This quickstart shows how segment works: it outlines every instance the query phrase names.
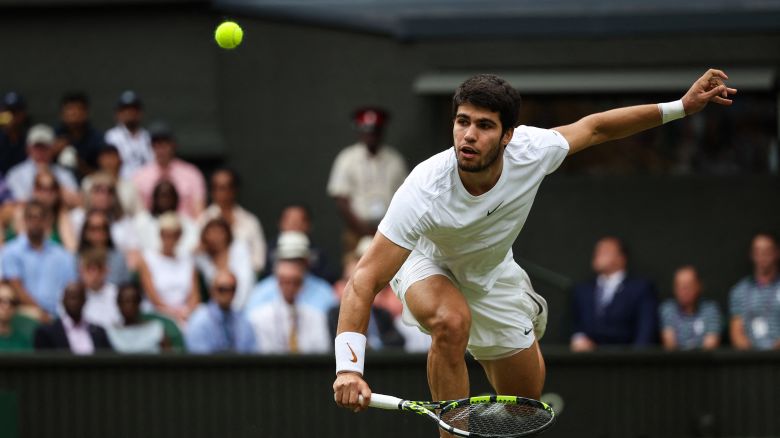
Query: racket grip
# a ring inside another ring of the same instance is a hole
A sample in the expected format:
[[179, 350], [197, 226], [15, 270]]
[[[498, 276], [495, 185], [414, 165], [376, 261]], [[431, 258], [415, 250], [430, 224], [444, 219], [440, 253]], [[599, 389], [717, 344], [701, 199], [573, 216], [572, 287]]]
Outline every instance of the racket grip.
[[[372, 393], [371, 398], [369, 403], [369, 407], [390, 410], [397, 410], [401, 409], [401, 404], [403, 401], [403, 399], [387, 395], [380, 394], [376, 393]], [[361, 394], [358, 399], [362, 402], [363, 398]]]

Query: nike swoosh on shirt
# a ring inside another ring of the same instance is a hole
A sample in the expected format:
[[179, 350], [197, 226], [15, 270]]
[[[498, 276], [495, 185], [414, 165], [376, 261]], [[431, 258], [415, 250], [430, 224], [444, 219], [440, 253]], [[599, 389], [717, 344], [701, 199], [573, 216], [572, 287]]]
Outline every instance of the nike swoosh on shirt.
[[357, 363], [358, 360], [356, 355], [355, 353], [349, 344], [348, 342], [347, 345], [352, 355], [352, 359], [349, 360], [353, 363]]
[[530, 328], [526, 329], [524, 329], [524, 335], [527, 335], [533, 330]]
[[503, 203], [503, 201], [502, 201], [492, 210], [488, 210], [487, 215], [488, 216], [489, 216], [499, 208]]

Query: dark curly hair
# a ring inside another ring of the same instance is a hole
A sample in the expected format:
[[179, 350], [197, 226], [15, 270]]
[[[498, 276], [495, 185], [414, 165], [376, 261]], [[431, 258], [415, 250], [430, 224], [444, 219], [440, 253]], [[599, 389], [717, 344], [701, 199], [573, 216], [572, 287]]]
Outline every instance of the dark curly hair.
[[496, 75], [490, 74], [478, 74], [466, 80], [456, 89], [452, 103], [452, 117], [454, 118], [457, 114], [458, 107], [463, 104], [468, 104], [498, 112], [502, 127], [502, 133], [519, 125], [519, 114], [521, 103], [521, 95], [505, 80]]

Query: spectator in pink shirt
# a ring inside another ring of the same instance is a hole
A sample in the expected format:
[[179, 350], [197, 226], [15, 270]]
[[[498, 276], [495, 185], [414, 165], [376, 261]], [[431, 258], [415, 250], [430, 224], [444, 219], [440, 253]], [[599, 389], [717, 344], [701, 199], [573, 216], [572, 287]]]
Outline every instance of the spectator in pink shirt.
[[146, 165], [137, 171], [133, 177], [133, 181], [147, 209], [150, 209], [152, 194], [155, 186], [162, 179], [170, 180], [174, 185], [180, 197], [178, 212], [192, 219], [196, 219], [205, 209], [206, 199], [205, 179], [200, 171], [193, 165], [176, 157], [175, 151], [177, 146], [173, 133], [167, 125], [159, 123], [150, 127], [151, 140], [156, 162]]

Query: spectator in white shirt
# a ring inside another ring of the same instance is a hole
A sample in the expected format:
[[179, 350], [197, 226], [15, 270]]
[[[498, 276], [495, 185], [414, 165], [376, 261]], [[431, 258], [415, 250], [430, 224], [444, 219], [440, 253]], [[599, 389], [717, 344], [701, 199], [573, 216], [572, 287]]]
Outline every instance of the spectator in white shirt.
[[143, 166], [153, 161], [154, 157], [151, 145], [151, 139], [148, 131], [142, 127], [143, 107], [140, 97], [133, 91], [127, 90], [120, 95], [116, 107], [116, 117], [117, 125], [105, 133], [105, 142], [116, 146], [119, 151], [122, 163], [121, 176], [125, 178], [131, 178], [135, 172]]
[[79, 275], [86, 288], [87, 301], [83, 311], [83, 318], [89, 322], [100, 326], [106, 329], [111, 326], [121, 322], [121, 317], [117, 302], [117, 286], [107, 281], [108, 268], [107, 263], [107, 254], [103, 249], [95, 248], [81, 253], [79, 267]]
[[[120, 174], [122, 166], [122, 159], [117, 147], [113, 145], [107, 144], [100, 149], [97, 156], [98, 168], [98, 172], [108, 174], [113, 178], [118, 199], [125, 214], [131, 216], [139, 212], [143, 207], [135, 186], [130, 179], [124, 177]], [[94, 182], [93, 174], [85, 177], [82, 181], [81, 189], [85, 193], [90, 191], [91, 186]]]
[[237, 203], [238, 191], [240, 187], [240, 180], [238, 175], [230, 169], [223, 168], [217, 170], [212, 174], [210, 182], [210, 191], [212, 203], [200, 216], [198, 223], [202, 227], [209, 221], [221, 216], [230, 225], [234, 239], [245, 241], [250, 251], [252, 267], [256, 274], [265, 270], [267, 246], [262, 226], [256, 215], [243, 208]]

